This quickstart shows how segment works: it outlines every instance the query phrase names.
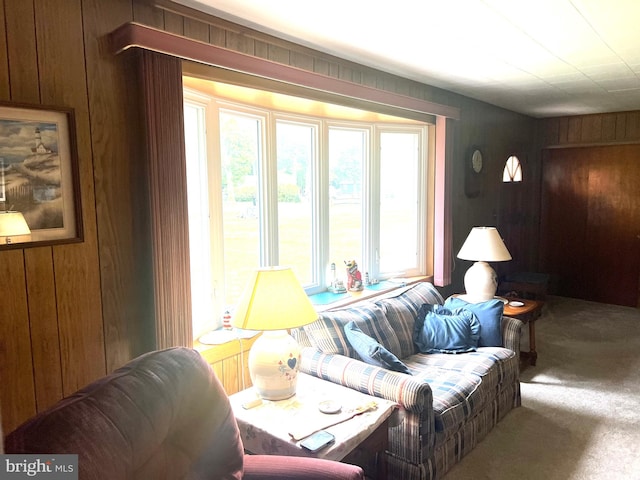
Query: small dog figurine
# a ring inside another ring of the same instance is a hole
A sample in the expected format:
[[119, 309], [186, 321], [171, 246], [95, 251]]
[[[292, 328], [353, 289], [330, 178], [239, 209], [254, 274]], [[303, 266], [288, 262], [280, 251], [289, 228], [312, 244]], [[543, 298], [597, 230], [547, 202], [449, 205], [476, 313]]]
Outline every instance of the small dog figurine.
[[361, 273], [358, 268], [357, 264], [355, 260], [351, 260], [349, 261], [344, 261], [346, 267], [347, 273], [347, 289], [351, 291], [359, 291], [363, 290], [363, 286]]

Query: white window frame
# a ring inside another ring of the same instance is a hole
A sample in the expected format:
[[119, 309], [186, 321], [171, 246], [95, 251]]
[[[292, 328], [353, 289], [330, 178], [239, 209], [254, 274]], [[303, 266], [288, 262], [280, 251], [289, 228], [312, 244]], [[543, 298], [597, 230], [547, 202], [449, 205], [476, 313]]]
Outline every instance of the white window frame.
[[[281, 121], [316, 126], [316, 150], [313, 161], [313, 210], [318, 213], [313, 216], [313, 283], [305, 286], [307, 293], [312, 294], [327, 290], [329, 263], [329, 176], [328, 145], [330, 128], [343, 128], [367, 131], [366, 157], [363, 174], [362, 211], [363, 247], [362, 258], [359, 262], [363, 275], [366, 270], [374, 278], [381, 280], [394, 276], [432, 275], [428, 270], [433, 262], [427, 259], [428, 252], [433, 252], [433, 239], [427, 238], [433, 207], [428, 205], [434, 195], [429, 186], [429, 164], [435, 161], [431, 141], [435, 126], [429, 124], [397, 126], [393, 124], [356, 122], [279, 112], [211, 97], [185, 88], [185, 103], [193, 101], [205, 109], [208, 181], [200, 184], [208, 189], [209, 228], [211, 239], [210, 263], [211, 267], [214, 305], [207, 330], [219, 328], [224, 310], [224, 237], [222, 226], [222, 195], [221, 158], [219, 131], [219, 112], [225, 110], [262, 119], [262, 154], [258, 165], [259, 187], [258, 211], [260, 230], [260, 266], [278, 265], [278, 196], [277, 181], [276, 122]], [[374, 214], [380, 203], [380, 134], [388, 132], [413, 133], [419, 135], [420, 149], [417, 182], [419, 192], [417, 255], [416, 268], [400, 272], [380, 272], [378, 255], [380, 240], [380, 213]], [[194, 321], [194, 338], [205, 332], [199, 323]], [[344, 266], [337, 265], [338, 272]]]

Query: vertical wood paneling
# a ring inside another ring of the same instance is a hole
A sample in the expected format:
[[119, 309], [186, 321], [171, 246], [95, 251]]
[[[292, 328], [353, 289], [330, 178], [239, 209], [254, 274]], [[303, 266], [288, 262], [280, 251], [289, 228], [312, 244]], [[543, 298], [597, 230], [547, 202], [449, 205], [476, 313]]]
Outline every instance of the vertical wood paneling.
[[[34, 362], [31, 339], [25, 258], [29, 258], [30, 252], [16, 251], [14, 252], [0, 252], [0, 263], [3, 269], [1, 290], [3, 294], [3, 308], [0, 314], [0, 357], [0, 376], [3, 380], [3, 387], [0, 391], [4, 414], [2, 420], [6, 432], [36, 411], [35, 380], [32, 373], [38, 366]], [[29, 103], [39, 103], [39, 94], [36, 41], [34, 21], [34, 8], [33, 1], [5, 0], [6, 53], [10, 100]], [[52, 248], [45, 247], [50, 252]], [[40, 285], [47, 285], [42, 281]]]
[[602, 117], [602, 142], [610, 142], [616, 139], [616, 114], [603, 114]]
[[[137, 58], [133, 54], [114, 57], [107, 42], [109, 32], [130, 19], [130, 0], [120, 0], [107, 3], [101, 0], [91, 0], [84, 3], [85, 48], [95, 188], [95, 207], [98, 220], [99, 250], [107, 372], [119, 367], [135, 356], [155, 348], [155, 334], [152, 290], [150, 283], [152, 276], [147, 179], [148, 171], [144, 157], [143, 132], [138, 85]], [[136, 4], [135, 11], [139, 18], [162, 23], [162, 15], [145, 3]]]
[[226, 43], [226, 34], [225, 30], [213, 25], [209, 25], [209, 33], [210, 43], [217, 46], [225, 47]]
[[255, 50], [255, 44], [254, 39], [248, 37], [240, 33], [233, 31], [226, 31], [226, 48], [237, 51], [242, 53], [253, 54]]
[[289, 59], [290, 61], [290, 65], [298, 68], [305, 69], [311, 71], [313, 70], [313, 57], [299, 52], [292, 52]]
[[582, 124], [580, 141], [588, 143], [595, 142], [600, 142], [602, 139], [602, 115], [589, 115], [584, 117], [583, 116]]
[[565, 117], [543, 119], [539, 121], [541, 125], [541, 141], [543, 147], [574, 146], [585, 144], [593, 145], [630, 142], [635, 143], [640, 141], [640, 111], [594, 114]]
[[[53, 252], [59, 329], [62, 348], [62, 364], [63, 394], [68, 395], [106, 373], [99, 274], [95, 216], [94, 208], [83, 208], [84, 243], [55, 246]], [[38, 48], [38, 65], [42, 102], [74, 107], [77, 129], [76, 133], [79, 164], [80, 190], [79, 201], [83, 200], [87, 205], [94, 206], [92, 150], [90, 140], [83, 41], [83, 32], [80, 0], [71, 0], [56, 3], [45, 0], [36, 0], [35, 7], [36, 29]], [[59, 58], [66, 58], [66, 62], [59, 62]]]
[[164, 29], [169, 32], [175, 33], [180, 35], [184, 34], [184, 18], [181, 16], [171, 12], [165, 11], [164, 14]]
[[39, 411], [52, 405], [63, 396], [63, 383], [60, 342], [58, 327], [58, 323], [56, 299], [55, 280], [51, 247], [34, 248], [25, 253], [26, 263], [27, 286], [31, 332], [31, 340], [33, 356], [37, 409]]
[[240, 383], [239, 378], [240, 371], [239, 356], [237, 355], [223, 360], [223, 371], [222, 382], [225, 389], [226, 393], [237, 391], [239, 390]]
[[[3, 20], [0, 24], [0, 100], [6, 101], [10, 99], [10, 89], [8, 65], [7, 33], [7, 31], [5, 23]], [[0, 0], [0, 12], [5, 12], [5, 0]]]
[[581, 141], [582, 135], [582, 117], [569, 117], [567, 127], [567, 142], [572, 143], [577, 143]]
[[24, 267], [24, 257], [22, 249], [0, 252], [0, 289], [3, 293], [0, 311], [0, 377], [2, 384], [0, 391], [0, 402], [2, 406], [2, 413], [3, 431], [7, 433], [28, 417], [36, 413], [35, 390], [26, 293]]
[[38, 102], [38, 95], [39, 85], [38, 80], [36, 38], [34, 32], [34, 0], [5, 0], [6, 28], [9, 66], [12, 79], [11, 84], [11, 100], [19, 102]]
[[133, 3], [133, 21], [157, 28], [162, 29], [164, 26], [164, 12], [148, 2], [139, 2], [137, 1]]
[[194, 19], [188, 18], [184, 18], [184, 35], [190, 38], [204, 42], [209, 42], [209, 25], [202, 22]]
[[627, 140], [640, 139], [640, 112], [628, 112], [627, 116], [626, 129], [626, 133], [625, 137]]

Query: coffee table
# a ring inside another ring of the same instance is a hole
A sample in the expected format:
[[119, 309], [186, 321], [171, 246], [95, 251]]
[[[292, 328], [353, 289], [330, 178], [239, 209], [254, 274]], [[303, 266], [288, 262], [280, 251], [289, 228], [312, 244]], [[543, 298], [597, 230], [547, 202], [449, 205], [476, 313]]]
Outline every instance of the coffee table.
[[529, 351], [520, 353], [521, 359], [528, 360], [530, 365], [535, 366], [537, 361], [537, 357], [535, 337], [535, 322], [540, 316], [544, 302], [536, 300], [525, 299], [509, 297], [504, 309], [504, 315], [518, 319], [527, 324], [529, 328]]
[[[385, 452], [388, 447], [388, 431], [390, 418], [397, 407], [396, 403], [361, 393], [357, 391], [310, 375], [299, 373], [296, 395], [288, 399], [276, 401], [263, 400], [260, 405], [247, 409], [242, 405], [256, 398], [252, 387], [230, 396], [231, 404], [239, 427], [245, 450], [253, 454], [271, 454], [297, 456], [308, 456], [345, 462], [362, 466], [368, 478], [386, 479], [386, 465]], [[302, 426], [308, 433], [316, 429], [323, 429], [335, 435], [335, 442], [314, 454], [300, 447], [300, 440], [294, 440], [290, 433], [299, 431]], [[349, 415], [349, 410], [368, 404], [375, 401], [377, 407], [335, 425], [326, 426]], [[319, 403], [328, 400], [338, 402], [342, 407], [341, 412], [334, 414], [323, 413], [318, 409]]]

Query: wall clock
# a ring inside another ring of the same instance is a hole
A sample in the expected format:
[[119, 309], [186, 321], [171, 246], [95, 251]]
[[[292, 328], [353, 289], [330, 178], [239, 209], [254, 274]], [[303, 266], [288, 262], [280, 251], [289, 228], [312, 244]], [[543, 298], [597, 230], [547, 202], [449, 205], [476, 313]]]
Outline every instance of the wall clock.
[[473, 170], [475, 173], [479, 173], [482, 171], [483, 165], [483, 159], [482, 152], [478, 149], [474, 149], [474, 150], [471, 157], [471, 166]]

